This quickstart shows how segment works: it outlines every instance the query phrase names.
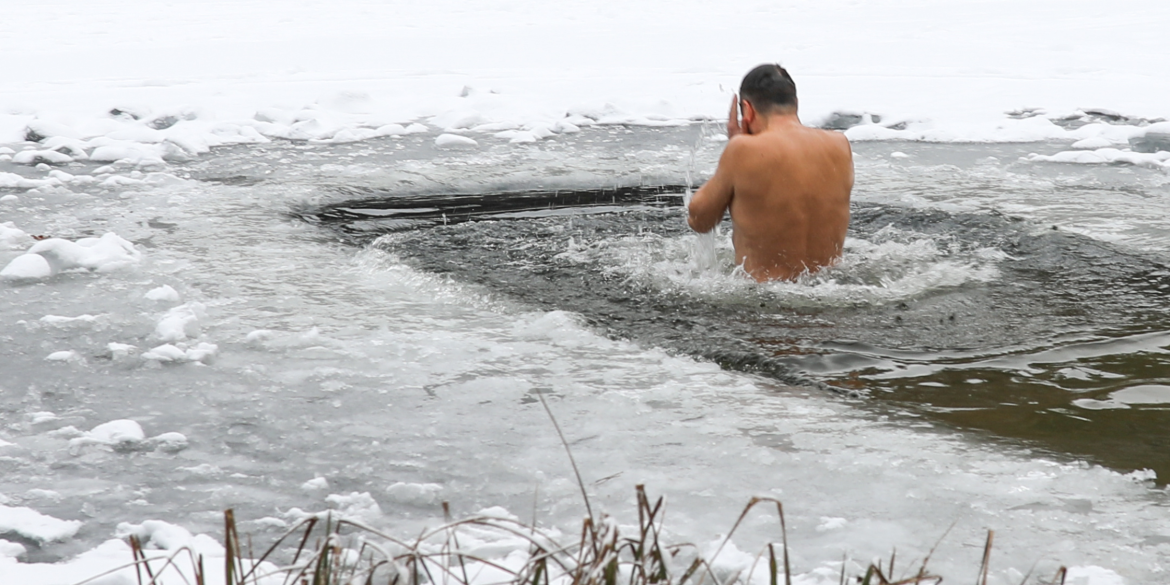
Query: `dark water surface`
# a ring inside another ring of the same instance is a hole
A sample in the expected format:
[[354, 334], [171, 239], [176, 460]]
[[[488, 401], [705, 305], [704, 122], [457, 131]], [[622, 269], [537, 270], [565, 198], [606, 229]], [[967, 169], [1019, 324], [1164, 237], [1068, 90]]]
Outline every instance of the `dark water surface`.
[[[319, 201], [308, 202], [293, 213], [355, 245], [381, 247], [415, 268], [476, 285], [537, 309], [573, 311], [605, 334], [714, 361], [726, 368], [760, 374], [790, 383], [870, 396], [872, 407], [930, 419], [1046, 451], [1068, 454], [1122, 470], [1153, 469], [1164, 483], [1170, 476], [1170, 269], [1162, 252], [1170, 231], [1161, 218], [1170, 201], [1165, 172], [1150, 169], [1045, 165], [1018, 161], [1027, 152], [1056, 152], [1065, 145], [1006, 145], [856, 144], [858, 179], [846, 260], [841, 266], [794, 284], [756, 285], [734, 275], [726, 232], [706, 243], [687, 230], [680, 208], [689, 170], [700, 180], [710, 171], [721, 144], [696, 141], [696, 129], [657, 131], [608, 128], [572, 145], [538, 148], [470, 176], [465, 159], [445, 159], [463, 179], [443, 174], [444, 154], [419, 151], [413, 159], [386, 161], [390, 165], [430, 165], [426, 182], [411, 178], [325, 185]], [[679, 149], [673, 166], [637, 153], [679, 143], [696, 147]]]

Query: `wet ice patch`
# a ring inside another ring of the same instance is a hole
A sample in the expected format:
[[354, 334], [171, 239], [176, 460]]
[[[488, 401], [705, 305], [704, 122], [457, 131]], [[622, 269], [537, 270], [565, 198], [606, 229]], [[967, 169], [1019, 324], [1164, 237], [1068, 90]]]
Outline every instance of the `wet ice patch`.
[[1134, 406], [1155, 405], [1165, 405], [1170, 404], [1170, 386], [1154, 384], [1149, 384], [1130, 387], [1110, 393], [1106, 399], [1102, 400], [1088, 398], [1078, 399], [1071, 402], [1078, 407], [1090, 410], [1130, 409]]

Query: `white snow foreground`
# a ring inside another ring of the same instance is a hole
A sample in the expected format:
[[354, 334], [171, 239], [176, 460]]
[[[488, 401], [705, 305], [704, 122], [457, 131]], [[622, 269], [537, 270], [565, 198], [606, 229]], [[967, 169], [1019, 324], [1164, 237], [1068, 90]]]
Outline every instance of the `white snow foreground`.
[[[57, 563], [22, 563], [13, 555], [2, 554], [5, 549], [0, 547], [0, 573], [4, 583], [57, 584], [75, 583], [101, 576], [96, 583], [126, 585], [138, 583], [137, 573], [132, 565], [133, 557], [128, 540], [132, 535], [142, 543], [144, 553], [160, 583], [185, 582], [193, 583], [200, 557], [208, 585], [224, 582], [224, 548], [210, 536], [192, 534], [184, 528], [159, 520], [149, 520], [139, 524], [122, 523], [117, 526], [115, 537], [65, 562]], [[245, 571], [256, 569], [258, 585], [283, 583], [283, 575], [276, 573], [277, 567], [271, 563], [255, 563], [249, 559], [242, 559], [242, 565]], [[172, 559], [173, 563], [167, 564], [166, 559]]]
[[[133, 244], [110, 231], [99, 238], [82, 238], [75, 241], [59, 238], [50, 238], [36, 242], [22, 255], [10, 261], [0, 272], [0, 279], [16, 281], [40, 280], [68, 271], [81, 269], [94, 272], [109, 272], [139, 263], [142, 256]], [[0, 234], [0, 238], [7, 236], [9, 241], [21, 241], [21, 235], [13, 235], [14, 228], [6, 228], [6, 232]]]
[[[99, 583], [135, 584], [137, 579], [129, 539], [137, 539], [150, 566], [161, 582], [195, 582], [200, 566], [205, 583], [224, 583], [225, 548], [210, 535], [194, 535], [180, 526], [157, 520], [148, 520], [139, 524], [119, 523], [113, 539], [62, 563], [21, 563], [18, 558], [25, 553], [24, 547], [0, 539], [0, 574], [14, 583], [74, 583], [97, 577]], [[454, 542], [458, 543], [461, 570], [458, 582], [467, 585], [494, 585], [512, 583], [529, 562], [534, 543], [540, 543], [545, 550], [554, 550], [571, 538], [557, 530], [528, 530], [506, 509], [494, 507], [482, 510], [468, 522], [453, 530], [426, 531], [414, 546], [436, 574], [443, 574]], [[713, 575], [741, 585], [767, 585], [771, 580], [766, 566], [757, 555], [739, 549], [734, 542], [719, 538], [702, 545], [696, 552], [708, 562]], [[369, 530], [361, 527], [377, 520], [381, 512], [365, 492], [333, 496], [326, 498], [341, 510], [311, 514], [294, 509], [284, 515], [297, 524], [315, 518], [333, 526], [339, 518], [357, 523], [359, 533]], [[364, 544], [381, 543], [372, 549], [398, 554], [406, 551], [380, 538], [373, 530], [358, 537], [332, 541], [341, 547], [333, 551], [344, 567], [353, 567], [362, 580], [371, 567], [361, 561], [371, 554]], [[1125, 585], [1126, 581], [1113, 570], [1091, 565], [1070, 567], [1065, 582], [1081, 585]], [[792, 576], [792, 583], [799, 585], [828, 585], [838, 583], [842, 562], [832, 562]], [[240, 559], [244, 572], [254, 571], [256, 585], [286, 583], [287, 573], [271, 562]], [[39, 534], [34, 525], [56, 522], [67, 526], [55, 532], [69, 537], [81, 524], [69, 523], [44, 516], [25, 508], [20, 521], [25, 530]], [[679, 557], [666, 559], [677, 578], [693, 560], [693, 553], [685, 553]], [[549, 563], [549, 582], [558, 585], [569, 585], [571, 576], [562, 572], [555, 563]], [[637, 534], [637, 526], [620, 525], [613, 518], [604, 518], [600, 525], [623, 534]], [[393, 582], [393, 573], [403, 567], [383, 564], [374, 569], [374, 574]], [[853, 561], [844, 561], [847, 574], [861, 574], [865, 567]], [[265, 518], [258, 523], [284, 529], [290, 524], [277, 518]], [[623, 579], [631, 578], [628, 560], [619, 567]], [[16, 509], [0, 506], [0, 533], [4, 528], [5, 511]]]

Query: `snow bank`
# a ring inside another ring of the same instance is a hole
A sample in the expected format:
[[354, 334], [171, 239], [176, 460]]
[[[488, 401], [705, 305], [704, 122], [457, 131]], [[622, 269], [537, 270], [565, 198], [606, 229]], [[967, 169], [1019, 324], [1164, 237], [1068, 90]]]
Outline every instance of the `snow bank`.
[[1021, 159], [1030, 162], [1044, 162], [1090, 164], [1126, 164], [1159, 168], [1170, 168], [1170, 151], [1161, 151], [1154, 153], [1146, 153], [1107, 147], [1094, 150], [1084, 150], [1064, 151], [1051, 155], [1030, 154]]
[[[284, 2], [278, 26], [257, 26], [247, 19], [225, 18], [211, 7], [141, 10], [132, 3], [103, 6], [71, 0], [51, 16], [26, 8], [9, 10], [0, 26], [0, 51], [13, 55], [37, 45], [40, 58], [10, 63], [0, 84], [0, 142], [30, 146], [0, 152], [16, 164], [57, 165], [89, 160], [152, 168], [198, 156], [216, 147], [284, 139], [345, 143], [426, 131], [462, 137], [450, 145], [495, 138], [523, 144], [598, 124], [672, 125], [724, 118], [729, 97], [746, 71], [760, 62], [781, 61], [797, 80], [805, 121], [865, 127], [850, 131], [853, 139], [990, 140], [1000, 141], [1069, 139], [1086, 117], [1136, 129], [1170, 113], [1162, 97], [1170, 93], [1170, 79], [1160, 75], [1166, 4], [1145, 0], [1105, 9], [1090, 0], [1070, 0], [1060, 12], [1039, 1], [1018, 2], [1009, 10], [989, 10], [978, 0], [909, 5], [888, 0], [858, 5], [842, 0], [780, 6], [765, 0], [747, 0], [738, 11], [712, 10], [709, 3], [656, 0], [633, 4], [616, 0], [548, 5], [527, 0], [485, 3], [341, 4], [323, 13], [315, 2]], [[267, 14], [270, 9], [262, 0], [242, 0], [232, 5], [243, 15]], [[33, 188], [39, 180], [0, 172], [0, 187]], [[736, 43], [696, 42], [733, 31]], [[116, 80], [94, 64], [118, 63]], [[141, 50], [155, 45], [166, 38], [166, 50]], [[825, 18], [831, 18], [833, 34], [824, 34]], [[1092, 14], [1093, 28], [1085, 29], [1085, 14]], [[740, 13], [759, 15], [744, 22]]]

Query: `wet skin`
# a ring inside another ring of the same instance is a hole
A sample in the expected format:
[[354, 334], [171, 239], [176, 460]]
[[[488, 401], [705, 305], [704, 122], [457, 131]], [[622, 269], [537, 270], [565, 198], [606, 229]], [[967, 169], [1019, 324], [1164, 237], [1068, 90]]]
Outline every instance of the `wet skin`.
[[696, 192], [688, 207], [688, 223], [693, 230], [703, 233], [710, 231], [721, 221], [725, 211], [730, 211], [737, 265], [758, 281], [790, 280], [834, 263], [841, 255], [849, 222], [849, 202], [854, 179], [851, 147], [843, 134], [806, 127], [798, 119], [795, 107], [758, 110], [748, 101], [743, 101], [743, 122], [741, 126], [737, 110], [740, 101], [733, 98], [728, 125], [729, 140], [712, 178]]

